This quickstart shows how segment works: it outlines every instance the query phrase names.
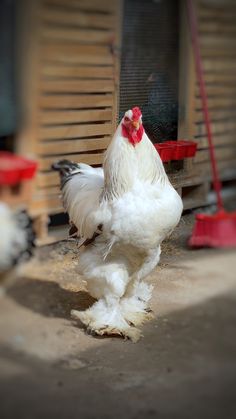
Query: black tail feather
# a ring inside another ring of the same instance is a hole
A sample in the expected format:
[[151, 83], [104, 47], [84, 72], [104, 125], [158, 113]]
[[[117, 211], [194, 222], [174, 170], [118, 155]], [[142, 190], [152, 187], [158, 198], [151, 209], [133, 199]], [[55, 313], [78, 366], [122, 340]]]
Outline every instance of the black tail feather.
[[52, 164], [52, 169], [58, 171], [62, 174], [64, 175], [67, 174], [71, 174], [74, 170], [78, 170], [79, 168], [79, 164], [74, 162], [69, 161], [69, 160], [64, 159], [62, 160], [61, 160]]
[[63, 187], [68, 180], [75, 174], [79, 173], [80, 168], [78, 163], [72, 162], [68, 160], [64, 159], [57, 162], [56, 162], [51, 166], [53, 170], [58, 171], [59, 171], [60, 176], [61, 180], [61, 187]]

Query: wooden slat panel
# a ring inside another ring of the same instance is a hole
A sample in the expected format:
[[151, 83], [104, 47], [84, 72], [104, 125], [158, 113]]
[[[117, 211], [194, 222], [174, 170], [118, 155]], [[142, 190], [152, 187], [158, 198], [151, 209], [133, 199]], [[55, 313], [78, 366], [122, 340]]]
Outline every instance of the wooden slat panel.
[[[222, 135], [214, 135], [213, 138], [213, 142], [215, 146], [221, 146], [234, 145], [236, 144], [235, 137], [235, 133], [233, 132], [231, 133], [225, 133]], [[206, 136], [204, 137], [197, 138], [198, 148], [199, 149], [209, 148], [208, 147], [208, 141]]]
[[97, 64], [105, 64], [109, 65], [113, 64], [113, 58], [111, 53], [109, 47], [104, 46], [86, 45], [75, 45], [64, 43], [47, 43], [42, 49], [42, 59], [45, 61], [51, 62], [55, 61], [63, 63], [72, 63]]
[[207, 84], [212, 83], [219, 84], [223, 85], [228, 84], [236, 86], [236, 72], [228, 73], [230, 74], [225, 74], [225, 72], [212, 73], [207, 72], [209, 73], [205, 73], [204, 77], [205, 81]]
[[114, 91], [114, 82], [111, 80], [99, 80], [101, 81], [93, 80], [81, 80], [77, 81], [65, 80], [58, 81], [58, 80], [45, 80], [41, 82], [41, 89], [43, 92], [54, 93], [98, 93], [105, 92], [105, 93]]
[[[233, 119], [231, 120], [236, 120], [236, 108], [220, 109], [222, 108], [218, 109], [215, 109], [210, 111], [210, 117], [212, 121], [223, 120], [228, 120]], [[204, 122], [203, 110], [197, 110], [195, 114], [195, 122]]]
[[57, 24], [66, 26], [66, 25], [70, 27], [74, 25], [75, 26], [91, 28], [104, 29], [112, 29], [115, 23], [113, 15], [108, 14], [108, 15], [96, 13], [85, 13], [80, 10], [68, 11], [63, 10], [55, 9], [44, 7], [41, 14], [42, 21], [52, 24]]
[[120, 0], [112, 0], [114, 1], [106, 0], [74, 0], [45, 0], [44, 2], [46, 5], [67, 7], [67, 9], [71, 8], [72, 9], [76, 9], [88, 11], [89, 10], [93, 11], [108, 12], [113, 12], [115, 9]]
[[[212, 133], [214, 134], [232, 132], [236, 132], [236, 120], [232, 121], [223, 121], [217, 122], [219, 121], [213, 122], [212, 123]], [[206, 135], [206, 129], [204, 121], [203, 123], [195, 124], [195, 135], [197, 136], [201, 136]]]
[[[236, 147], [223, 147], [219, 148], [216, 148], [215, 153], [216, 158], [220, 160], [226, 160], [231, 159], [235, 157], [236, 159]], [[210, 159], [209, 155], [208, 150], [199, 150], [194, 158], [194, 162], [198, 163], [203, 162], [207, 162], [208, 160], [210, 164]]]
[[111, 44], [113, 40], [113, 31], [95, 30], [71, 29], [68, 28], [64, 29], [63, 27], [59, 28], [51, 27], [44, 27], [42, 35], [45, 40], [63, 41], [73, 42], [71, 43], [79, 42], [89, 44]]
[[[236, 7], [233, 8], [223, 2], [220, 5], [216, 2], [206, 5], [208, 1], [198, 1], [199, 9], [199, 20], [198, 18], [200, 32], [201, 54], [203, 58], [204, 77], [206, 82], [206, 88], [208, 96], [208, 103], [210, 110], [210, 116], [212, 121], [213, 141], [216, 148], [216, 156], [219, 168], [223, 167], [222, 164], [232, 164], [232, 159], [236, 159], [236, 143], [235, 139], [236, 121], [236, 51], [235, 47], [236, 39]], [[202, 102], [199, 96], [199, 87], [196, 85], [195, 90], [196, 97], [195, 104], [195, 123], [195, 138], [198, 143], [198, 151], [194, 159], [194, 166], [199, 171], [204, 172], [207, 168], [210, 172], [210, 159], [205, 125], [202, 110]]]
[[38, 172], [36, 179], [36, 184], [37, 186], [42, 188], [48, 186], [52, 186], [59, 185], [59, 177], [58, 173], [55, 172], [43, 173]]
[[74, 125], [66, 126], [50, 127], [44, 128], [40, 128], [39, 133], [39, 140], [56, 139], [62, 139], [71, 138], [84, 137], [88, 137], [96, 135], [106, 135], [111, 134], [112, 125], [109, 123], [102, 124]]
[[[235, 5], [235, 1], [233, 0], [198, 0], [198, 4], [202, 7], [206, 9], [213, 8], [211, 7], [217, 8], [221, 8], [226, 6], [227, 7], [234, 7]], [[80, 1], [82, 0], [77, 0]], [[94, 0], [90, 0], [92, 1]]]
[[[71, 160], [75, 162], [79, 162], [89, 164], [89, 165], [94, 164], [101, 164], [103, 161], [103, 153], [98, 153], [94, 154], [90, 153], [92, 154], [81, 154], [75, 155], [77, 154], [68, 155], [65, 157], [69, 160]], [[39, 159], [39, 170], [50, 170], [52, 165], [55, 161], [57, 161], [60, 156], [56, 156], [52, 157], [45, 157], [41, 159]]]
[[[220, 177], [222, 180], [226, 178], [230, 179], [235, 178], [236, 172], [235, 167], [236, 169], [236, 156], [232, 159], [222, 160], [222, 161], [218, 159], [218, 167], [220, 175]], [[210, 175], [210, 179], [212, 179], [210, 163], [209, 158], [208, 161], [202, 162], [194, 162], [194, 167], [193, 165], [194, 170], [198, 173], [207, 173], [207, 171]]]
[[226, 25], [225, 26], [224, 22], [214, 21], [203, 21], [199, 20], [198, 25], [200, 33], [203, 37], [206, 34], [216, 34], [218, 35], [220, 33], [224, 35], [232, 35], [232, 36], [236, 34], [236, 29], [235, 22], [230, 23], [230, 22]]
[[113, 99], [112, 94], [94, 95], [81, 95], [42, 95], [39, 100], [39, 107], [46, 109], [71, 109], [88, 108], [109, 107], [113, 105]]
[[[209, 97], [211, 96], [212, 98], [213, 96], [220, 97], [230, 97], [232, 93], [233, 94], [236, 94], [236, 86], [235, 84], [227, 85], [228, 84], [222, 85], [212, 85], [206, 84], [206, 90]], [[198, 85], [196, 85], [196, 87], [195, 91], [197, 96], [199, 97], [200, 95], [200, 93]]]
[[118, 24], [118, 16], [117, 11], [121, 4], [121, 0], [42, 0], [39, 7], [35, 9], [40, 29], [38, 38], [39, 44], [38, 55], [40, 64], [34, 75], [38, 92], [36, 104], [37, 109], [34, 120], [36, 141], [33, 150], [39, 158], [39, 171], [35, 180], [36, 187], [31, 208], [31, 213], [38, 214], [47, 213], [51, 214], [62, 211], [62, 205], [61, 200], [58, 196], [59, 190], [59, 177], [57, 173], [50, 170], [51, 163], [59, 158], [64, 158], [96, 165], [101, 165], [103, 158], [103, 150], [107, 148], [113, 131], [114, 109], [114, 67], [116, 58], [112, 51]]
[[55, 142], [46, 142], [37, 144], [36, 152], [42, 155], [68, 154], [71, 153], [82, 152], [96, 150], [100, 150], [98, 149], [104, 150], [108, 145], [112, 137], [108, 136], [103, 138], [95, 139], [88, 139], [72, 140], [60, 141], [55, 144]]
[[112, 116], [112, 109], [106, 109], [104, 110], [87, 110], [69, 111], [65, 110], [59, 111], [43, 111], [39, 114], [39, 118], [42, 124], [59, 124], [72, 123], [91, 122], [89, 123], [100, 121], [107, 121], [111, 120]]
[[[229, 96], [225, 96], [227, 97], [213, 97], [208, 98], [208, 105], [210, 109], [211, 109], [222, 108], [220, 109], [229, 108], [230, 106], [235, 107], [236, 105], [236, 98], [235, 96], [231, 97]], [[196, 109], [202, 109], [202, 101], [200, 97], [197, 97], [195, 103]]]
[[208, 21], [217, 20], [218, 22], [222, 22], [226, 23], [231, 22], [236, 22], [236, 8], [234, 7], [225, 7], [225, 3], [224, 5], [222, 1], [222, 5], [216, 4], [216, 2], [215, 1], [212, 7], [203, 7], [203, 5], [200, 5], [202, 6], [198, 8], [198, 16], [200, 20], [205, 21], [210, 20]]
[[235, 48], [235, 41], [234, 37], [230, 36], [228, 36], [228, 37], [221, 33], [220, 34], [211, 36], [212, 35], [206, 35], [202, 36], [200, 42], [201, 48], [209, 48], [207, 47], [213, 48], [217, 48], [230, 49], [234, 50]]
[[48, 197], [41, 198], [37, 197], [33, 198], [33, 200], [30, 206], [30, 214], [32, 215], [45, 214], [53, 214], [61, 212], [63, 212], [62, 202], [60, 198], [56, 196], [52, 198]]
[[76, 78], [83, 78], [87, 79], [91, 78], [96, 79], [112, 79], [114, 76], [114, 70], [112, 66], [73, 66], [69, 65], [65, 66], [55, 65], [49, 65], [45, 64], [42, 69], [42, 75], [47, 77]]
[[204, 71], [219, 72], [224, 72], [227, 74], [234, 73], [236, 70], [236, 61], [234, 61], [231, 59], [226, 59], [222, 60], [221, 58], [212, 60], [206, 57], [203, 62], [203, 65]]
[[58, 183], [58, 185], [46, 187], [46, 184], [44, 188], [37, 189], [36, 198], [36, 199], [40, 199], [46, 197], [47, 199], [54, 198], [61, 198], [61, 193], [60, 186]]
[[214, 47], [214, 48], [210, 46], [209, 47], [205, 47], [205, 46], [201, 48], [201, 55], [203, 58], [207, 58], [218, 59], [218, 58], [225, 59], [232, 59], [234, 60], [236, 56], [236, 51], [233, 47], [228, 49], [223, 47], [217, 48], [217, 46]]

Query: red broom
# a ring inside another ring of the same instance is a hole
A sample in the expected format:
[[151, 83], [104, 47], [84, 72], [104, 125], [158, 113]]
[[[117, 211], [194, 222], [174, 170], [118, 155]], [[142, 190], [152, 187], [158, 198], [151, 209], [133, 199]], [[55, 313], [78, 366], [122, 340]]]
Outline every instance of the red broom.
[[208, 140], [211, 164], [212, 170], [213, 184], [217, 199], [217, 211], [214, 215], [204, 214], [198, 214], [196, 217], [196, 222], [189, 243], [190, 247], [229, 247], [236, 246], [236, 212], [231, 213], [227, 213], [224, 208], [221, 193], [222, 189], [217, 167], [214, 149], [212, 133], [205, 84], [203, 74], [203, 70], [199, 44], [199, 39], [198, 35], [196, 14], [194, 8], [194, 4], [193, 0], [187, 0], [188, 13], [193, 47], [194, 54], [195, 58], [196, 70], [200, 88], [200, 92]]

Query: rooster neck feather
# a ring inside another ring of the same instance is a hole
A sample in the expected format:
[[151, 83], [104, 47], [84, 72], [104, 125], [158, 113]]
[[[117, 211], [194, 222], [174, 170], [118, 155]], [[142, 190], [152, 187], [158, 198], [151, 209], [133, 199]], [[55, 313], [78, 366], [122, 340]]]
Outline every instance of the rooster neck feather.
[[138, 179], [144, 182], [146, 181], [152, 184], [157, 183], [164, 186], [168, 181], [162, 162], [156, 150], [143, 129], [142, 140], [133, 146], [123, 135], [122, 124], [120, 124], [106, 152], [103, 165], [105, 178], [104, 187], [103, 198], [107, 200], [118, 198], [132, 189], [134, 182]]

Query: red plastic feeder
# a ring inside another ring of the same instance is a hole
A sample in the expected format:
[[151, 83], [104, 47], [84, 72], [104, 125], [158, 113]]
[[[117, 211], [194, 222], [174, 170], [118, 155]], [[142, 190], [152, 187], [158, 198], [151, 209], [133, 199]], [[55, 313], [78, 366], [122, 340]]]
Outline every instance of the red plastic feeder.
[[180, 160], [186, 158], [194, 157], [196, 153], [197, 145], [197, 143], [191, 141], [183, 140], [178, 140], [177, 142], [176, 140], [175, 158], [176, 160]]
[[154, 145], [158, 152], [162, 161], [165, 162], [169, 162], [167, 161], [173, 160], [175, 151], [175, 147], [174, 145], [167, 142], [163, 143], [159, 143], [155, 144]]
[[182, 140], [177, 141], [180, 142], [180, 141], [185, 143], [186, 147], [186, 153], [185, 158], [191, 158], [195, 156], [197, 149], [197, 143], [196, 143], [192, 141]]
[[172, 160], [182, 160], [186, 158], [189, 158], [194, 157], [195, 153], [196, 155], [197, 143], [194, 143], [196, 142], [185, 140], [180, 140], [176, 141], [172, 140], [168, 140], [163, 143], [158, 143], [154, 144], [154, 145], [158, 152], [163, 162], [166, 162]]
[[7, 185], [12, 186], [17, 184], [24, 180], [32, 179], [36, 171], [37, 167], [37, 163], [34, 161], [13, 154], [9, 152], [0, 152], [0, 185]]

